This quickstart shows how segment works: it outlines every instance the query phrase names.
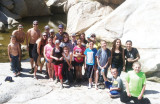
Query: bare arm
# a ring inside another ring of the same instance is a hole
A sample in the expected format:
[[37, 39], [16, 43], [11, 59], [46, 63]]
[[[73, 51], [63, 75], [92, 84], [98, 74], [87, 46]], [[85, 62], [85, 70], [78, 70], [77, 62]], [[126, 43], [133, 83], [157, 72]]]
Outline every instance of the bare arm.
[[142, 91], [141, 92], [139, 96], [138, 97], [139, 100], [142, 99], [146, 86], [147, 85], [143, 85]]
[[20, 46], [21, 45], [17, 44], [18, 53], [19, 57], [19, 61], [21, 57], [21, 53]]
[[123, 64], [123, 71], [125, 71], [125, 59], [124, 50], [123, 48], [122, 52]]
[[28, 45], [28, 41], [30, 37], [30, 30], [27, 31], [26, 40], [26, 44], [28, 48], [29, 43]]
[[131, 95], [129, 91], [129, 85], [127, 81], [126, 82], [126, 88], [127, 96], [131, 97]]
[[8, 46], [8, 56], [11, 63], [10, 51], [10, 43]]
[[40, 52], [41, 40], [38, 39], [37, 48], [37, 52], [39, 56], [40, 54]]

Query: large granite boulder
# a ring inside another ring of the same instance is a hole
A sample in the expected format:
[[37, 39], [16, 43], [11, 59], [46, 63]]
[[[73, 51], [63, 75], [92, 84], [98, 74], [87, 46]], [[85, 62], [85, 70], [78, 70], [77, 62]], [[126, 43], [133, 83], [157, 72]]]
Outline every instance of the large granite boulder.
[[2, 5], [8, 9], [11, 10], [14, 8], [14, 2], [11, 0], [1, 0], [0, 3]]
[[45, 4], [51, 9], [49, 10], [53, 13], [64, 13], [64, 8], [63, 10], [64, 6], [64, 4], [69, 0], [47, 0], [49, 1]]
[[135, 2], [134, 0], [127, 0], [110, 14], [108, 17], [103, 18], [103, 19], [92, 26], [86, 31], [86, 34], [89, 34], [96, 30], [95, 32], [97, 35], [99, 37], [109, 41], [113, 41], [116, 37], [121, 39], [123, 44], [125, 44], [126, 40], [132, 40], [133, 42], [133, 46], [138, 48], [140, 52], [141, 57], [140, 61], [142, 62], [142, 66], [143, 66], [142, 70], [150, 74], [152, 73], [159, 72], [160, 70], [160, 51], [159, 38], [158, 34], [160, 33], [160, 29], [157, 27], [160, 27], [160, 19], [159, 21], [160, 15], [160, 1], [154, 0], [139, 0]]
[[[66, 31], [69, 33], [78, 32], [82, 32], [86, 31], [86, 30], [97, 22], [106, 17], [109, 13], [113, 11], [113, 9], [109, 6], [105, 6], [101, 4], [100, 3], [95, 1], [96, 2], [92, 2], [88, 1], [90, 2], [80, 2], [76, 4], [71, 7], [70, 8], [68, 12], [67, 23], [67, 27]], [[93, 32], [96, 30], [92, 31]]]

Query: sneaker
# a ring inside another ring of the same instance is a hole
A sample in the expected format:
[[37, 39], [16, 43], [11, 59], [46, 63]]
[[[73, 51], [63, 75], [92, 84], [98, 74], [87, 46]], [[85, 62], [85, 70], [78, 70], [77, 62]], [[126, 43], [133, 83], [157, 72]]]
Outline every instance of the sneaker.
[[89, 83], [88, 89], [91, 89], [91, 85]]
[[64, 83], [64, 84], [68, 84], [69, 82], [67, 79]]
[[31, 71], [28, 72], [31, 74], [35, 73], [34, 72], [34, 68], [32, 68]]
[[55, 84], [57, 84], [58, 83], [58, 79], [55, 79]]
[[35, 75], [33, 78], [38, 80], [38, 79]]
[[63, 89], [63, 85], [60, 85], [60, 89]]

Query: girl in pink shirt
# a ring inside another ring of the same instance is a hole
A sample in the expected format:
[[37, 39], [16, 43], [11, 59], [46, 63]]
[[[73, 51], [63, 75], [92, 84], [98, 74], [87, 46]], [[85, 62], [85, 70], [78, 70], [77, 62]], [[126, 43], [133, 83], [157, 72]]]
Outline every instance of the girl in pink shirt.
[[49, 37], [48, 40], [48, 44], [45, 45], [44, 50], [44, 56], [46, 60], [48, 70], [49, 78], [50, 81], [53, 81], [54, 69], [53, 70], [52, 58], [50, 56], [52, 51], [54, 47], [53, 41], [52, 38]]
[[84, 61], [84, 55], [85, 57], [84, 53], [85, 49], [81, 44], [81, 40], [79, 38], [77, 41], [77, 46], [75, 46], [73, 50], [73, 54], [75, 62], [76, 75], [76, 79], [80, 81], [82, 78], [82, 68]]

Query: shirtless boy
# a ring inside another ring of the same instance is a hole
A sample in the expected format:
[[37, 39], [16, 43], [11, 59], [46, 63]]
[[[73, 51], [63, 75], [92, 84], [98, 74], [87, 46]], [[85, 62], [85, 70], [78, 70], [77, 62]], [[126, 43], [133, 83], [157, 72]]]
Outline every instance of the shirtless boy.
[[[20, 47], [20, 52], [22, 54], [22, 52], [21, 52], [21, 44], [23, 44], [25, 39], [25, 32], [23, 31], [23, 25], [20, 24], [18, 25], [18, 29], [17, 30], [15, 30], [12, 32], [12, 35], [15, 35], [16, 38], [16, 41], [19, 44], [19, 47]], [[21, 63], [20, 63], [20, 68], [21, 68]], [[21, 60], [21, 57], [20, 57], [20, 60]], [[20, 55], [20, 56], [22, 56]]]
[[13, 34], [11, 37], [11, 40], [8, 46], [8, 53], [9, 59], [11, 63], [11, 67], [13, 71], [15, 77], [18, 75], [20, 75], [20, 61], [19, 63], [20, 59], [20, 49], [19, 45], [16, 41], [16, 38]]
[[34, 71], [34, 66], [33, 68], [34, 61], [33, 60], [32, 53], [33, 47], [37, 39], [40, 37], [41, 33], [39, 29], [38, 28], [38, 21], [34, 20], [36, 21], [33, 21], [33, 28], [29, 29], [27, 32], [26, 43], [29, 53], [30, 60], [31, 66], [32, 69], [31, 69], [30, 73], [32, 74]]

